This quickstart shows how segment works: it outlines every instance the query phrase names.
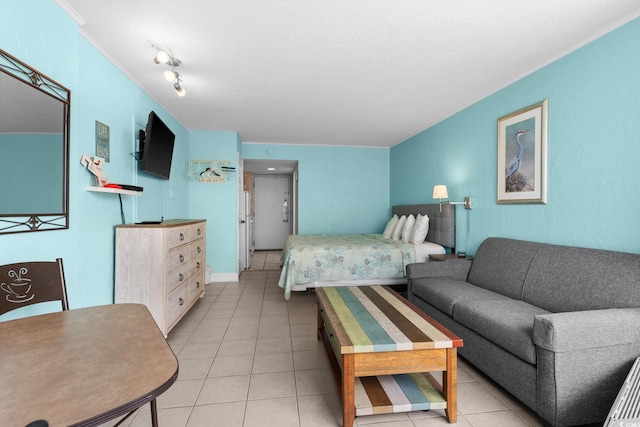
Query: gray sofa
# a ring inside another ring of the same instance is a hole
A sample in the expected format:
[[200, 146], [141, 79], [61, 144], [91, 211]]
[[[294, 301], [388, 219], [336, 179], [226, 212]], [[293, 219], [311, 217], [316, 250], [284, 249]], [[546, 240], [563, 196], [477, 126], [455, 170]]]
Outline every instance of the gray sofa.
[[465, 340], [459, 354], [486, 374], [554, 426], [570, 426], [604, 421], [635, 358], [640, 356], [640, 255], [490, 237], [480, 245], [473, 261], [428, 262], [408, 265], [408, 300]]

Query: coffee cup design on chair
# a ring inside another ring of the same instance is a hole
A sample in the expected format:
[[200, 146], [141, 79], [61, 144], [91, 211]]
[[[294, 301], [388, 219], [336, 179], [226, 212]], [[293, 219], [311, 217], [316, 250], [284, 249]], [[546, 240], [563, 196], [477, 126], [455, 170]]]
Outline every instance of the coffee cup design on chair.
[[19, 303], [23, 303], [34, 298], [35, 295], [31, 292], [31, 279], [22, 276], [28, 273], [27, 269], [23, 267], [17, 273], [13, 270], [8, 271], [8, 276], [13, 278], [13, 281], [9, 283], [1, 282], [0, 287], [6, 294], [6, 300], [10, 302]]

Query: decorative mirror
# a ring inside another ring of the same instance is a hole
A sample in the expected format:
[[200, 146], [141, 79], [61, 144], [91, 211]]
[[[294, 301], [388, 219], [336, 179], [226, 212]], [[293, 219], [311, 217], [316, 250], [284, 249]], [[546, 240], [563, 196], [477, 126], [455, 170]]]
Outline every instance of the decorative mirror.
[[70, 91], [51, 79], [0, 49], [0, 233], [11, 233], [69, 229], [69, 216], [68, 184]]

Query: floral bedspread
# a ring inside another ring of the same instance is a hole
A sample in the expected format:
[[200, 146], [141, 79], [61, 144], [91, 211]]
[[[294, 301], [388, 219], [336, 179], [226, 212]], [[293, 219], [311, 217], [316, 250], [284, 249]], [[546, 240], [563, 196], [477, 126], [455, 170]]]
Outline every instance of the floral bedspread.
[[382, 235], [372, 234], [351, 234], [349, 235], [290, 235], [286, 241], [282, 254], [282, 270], [279, 281], [279, 286], [285, 290], [285, 298], [289, 299], [292, 286], [309, 283], [316, 281], [325, 281], [400, 278], [405, 277], [405, 268], [407, 264], [415, 262], [415, 251], [412, 245], [389, 239], [384, 239]]

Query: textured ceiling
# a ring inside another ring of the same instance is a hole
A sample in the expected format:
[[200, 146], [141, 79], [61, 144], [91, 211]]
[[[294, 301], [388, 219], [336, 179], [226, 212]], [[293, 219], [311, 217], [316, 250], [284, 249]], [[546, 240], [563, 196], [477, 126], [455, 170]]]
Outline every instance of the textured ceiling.
[[[244, 142], [390, 147], [400, 142], [609, 31], [640, 15], [639, 0], [487, 0], [474, 2], [458, 0], [333, 0], [327, 1], [241, 0], [233, 1], [211, 0], [109, 0], [57, 0], [80, 24], [81, 33], [176, 118], [190, 130], [236, 130]], [[170, 51], [183, 62], [179, 69], [187, 95], [181, 99], [161, 75], [167, 66], [153, 64], [154, 44]]]

